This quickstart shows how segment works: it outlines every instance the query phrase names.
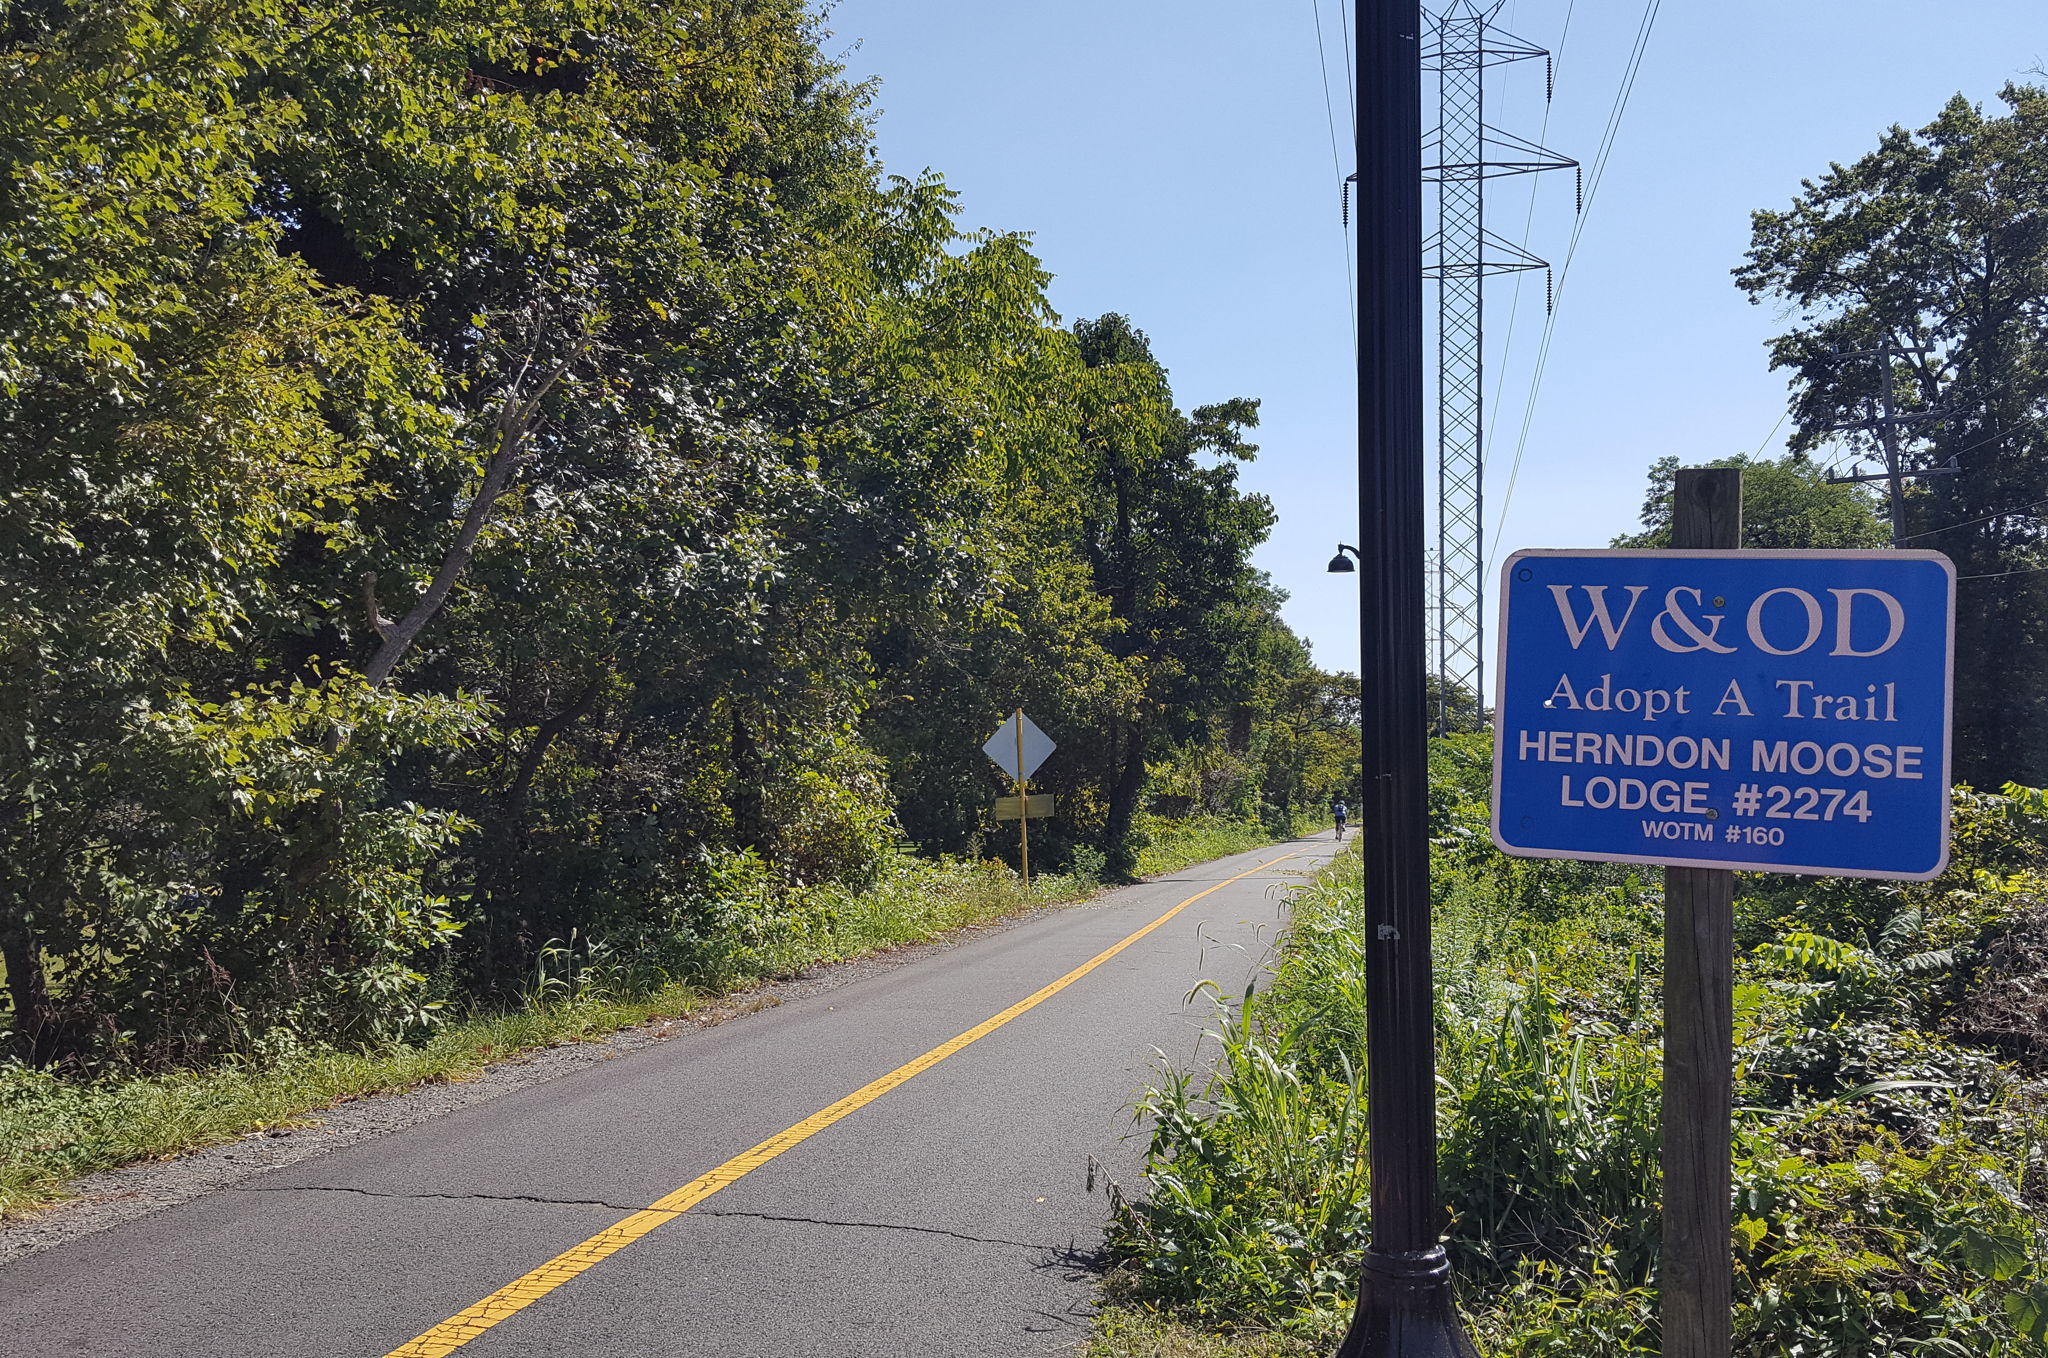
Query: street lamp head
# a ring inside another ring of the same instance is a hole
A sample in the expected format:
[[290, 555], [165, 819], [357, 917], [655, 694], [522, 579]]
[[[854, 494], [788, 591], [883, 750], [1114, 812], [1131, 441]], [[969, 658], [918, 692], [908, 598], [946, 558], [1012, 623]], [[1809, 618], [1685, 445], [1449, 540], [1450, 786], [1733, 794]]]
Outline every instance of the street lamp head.
[[1339, 544], [1338, 553], [1331, 558], [1326, 568], [1328, 573], [1352, 573], [1356, 570], [1352, 558], [1360, 556], [1357, 548], [1344, 544]]

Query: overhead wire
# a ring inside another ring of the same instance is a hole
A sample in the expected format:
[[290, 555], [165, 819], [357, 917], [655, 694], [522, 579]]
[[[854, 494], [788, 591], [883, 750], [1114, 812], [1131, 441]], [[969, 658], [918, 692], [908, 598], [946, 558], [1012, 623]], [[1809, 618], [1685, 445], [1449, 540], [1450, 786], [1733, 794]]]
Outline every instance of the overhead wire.
[[[2048, 498], [2031, 504], [1912, 534], [1908, 534], [1896, 540], [1903, 541], [1917, 537], [1928, 536], [1954, 528], [1967, 526], [2009, 514], [2021, 513], [2043, 504], [2048, 504]], [[1753, 458], [1760, 457], [1789, 419], [1790, 411], [1789, 406], [1778, 418], [1772, 429], [1749, 456]], [[1995, 434], [1958, 449], [1953, 456], [1957, 456], [2000, 438], [2003, 434]]]
[[[1901, 543], [2012, 516], [2028, 515], [2048, 504], [2048, 497], [1897, 537], [1893, 542]], [[2047, 567], [2034, 567], [1998, 572], [1972, 574], [1957, 577], [1959, 581], [2002, 578], [2042, 573]], [[2011, 431], [1999, 430], [1973, 441], [1950, 454], [1951, 460], [1988, 444], [2002, 440]]]
[[1555, 332], [1557, 309], [1586, 224], [1591, 213], [1641, 66], [1663, 0], [1646, 0], [1642, 19], [1586, 183], [1585, 202], [1572, 231], [1565, 257], [1558, 269], [1552, 307], [1540, 341], [1507, 486], [1492, 540], [1495, 546], [1489, 557], [1489, 571], [1496, 554], [1525, 454], [1534, 413]]
[[[2048, 498], [2024, 506], [1995, 512], [1972, 519], [1952, 523], [1939, 527], [1901, 536], [1895, 541], [1904, 541], [1919, 537], [1929, 536], [1955, 528], [1971, 526], [1995, 518], [2026, 512], [2040, 505], [2048, 504]], [[2008, 432], [2000, 429], [1950, 452], [1950, 461], [1954, 460], [1965, 454], [2005, 438]], [[1861, 466], [1861, 457], [1852, 461], [1851, 466]], [[1780, 416], [1780, 426], [1784, 423], [1786, 416]], [[1830, 463], [1831, 470], [1840, 463]]]
[[1777, 435], [1784, 425], [1789, 417], [1790, 411], [1789, 406], [1779, 417], [1773, 428], [1760, 443], [1751, 458], [1760, 457], [1764, 450]]
[[[1490, 448], [1497, 423], [1515, 334], [1523, 285], [1527, 270], [1515, 272], [1506, 333], [1502, 345], [1493, 401], [1490, 406], [1491, 415], [1486, 433], [1487, 444]], [[1557, 69], [1562, 66], [1576, 0], [1569, 0], [1557, 46], [1552, 53], [1549, 78], [1553, 83]], [[1530, 177], [1530, 191], [1522, 237], [1526, 242], [1532, 229], [1537, 197], [1543, 179], [1540, 174]], [[1547, 145], [1547, 134], [1553, 103], [1546, 98], [1537, 145]]]
[[[1328, 73], [1326, 41], [1320, 14], [1320, 0], [1310, 0], [1313, 15], [1333, 164], [1341, 186], [1348, 182], [1342, 164], [1335, 127], [1333, 102]], [[1348, 219], [1345, 226], [1345, 245], [1344, 254], [1347, 285], [1346, 295], [1350, 313], [1355, 350], [1358, 343], [1358, 302], [1352, 250], [1349, 245], [1350, 232]], [[1347, 57], [1343, 64], [1349, 81], [1348, 37]], [[1353, 105], [1354, 145], [1355, 141], [1355, 99]], [[1344, 6], [1340, 3], [1338, 7], [1341, 15]]]
[[1575, 223], [1553, 293], [1553, 303], [1539, 345], [1514, 457], [1494, 537], [1496, 554], [1525, 453], [1534, 413], [1555, 332], [1556, 316], [1555, 303], [1561, 296], [1598, 192], [1646, 51], [1661, 5], [1661, 0], [1646, 0], [1644, 13], [1588, 177], [1583, 207]]
[[2048, 566], [2043, 567], [2025, 568], [1993, 573], [1967, 575], [1957, 577], [1958, 581], [2003, 578], [2022, 575], [2038, 574], [2048, 570]]
[[1339, 16], [1344, 58], [1342, 65], [1345, 74], [1348, 120], [1354, 146], [1357, 139], [1356, 117], [1357, 99], [1353, 73], [1352, 47], [1347, 8], [1341, 1], [1337, 6]]
[[2023, 505], [2000, 510], [1977, 517], [1898, 537], [1896, 541], [1906, 541], [1921, 537], [1932, 536], [1958, 528], [1969, 527], [1995, 519], [2030, 513], [2043, 505], [2048, 505], [2048, 499], [2041, 499]]

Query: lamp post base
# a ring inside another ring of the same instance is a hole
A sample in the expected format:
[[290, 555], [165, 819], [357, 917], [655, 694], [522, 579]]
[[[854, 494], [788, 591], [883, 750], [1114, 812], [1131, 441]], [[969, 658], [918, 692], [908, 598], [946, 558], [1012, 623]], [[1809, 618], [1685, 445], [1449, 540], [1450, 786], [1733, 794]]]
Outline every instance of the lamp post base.
[[1479, 1358], [1464, 1330], [1455, 1305], [1447, 1256], [1440, 1246], [1423, 1252], [1393, 1254], [1369, 1249], [1364, 1263], [1361, 1295], [1349, 1330], [1336, 1358]]

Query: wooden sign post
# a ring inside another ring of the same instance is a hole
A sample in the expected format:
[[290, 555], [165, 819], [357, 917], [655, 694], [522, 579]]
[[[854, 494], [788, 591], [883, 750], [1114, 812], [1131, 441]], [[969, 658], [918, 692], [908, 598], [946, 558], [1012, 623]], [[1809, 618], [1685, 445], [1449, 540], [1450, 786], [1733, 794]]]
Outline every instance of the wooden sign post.
[[[1723, 868], [1665, 867], [1663, 1003], [1664, 1075], [1662, 1090], [1662, 1350], [1666, 1358], [1728, 1358], [1731, 1343], [1732, 941], [1733, 872]], [[1676, 472], [1671, 544], [1674, 549], [1735, 550], [1741, 548], [1742, 472], [1735, 468], [1695, 468]]]
[[1741, 471], [1719, 467], [1676, 472], [1670, 549], [1519, 550], [1503, 566], [1492, 839], [1510, 855], [1659, 865], [1664, 875], [1661, 1346], [1666, 1358], [1729, 1358], [1732, 1296], [1733, 873], [1738, 870], [1927, 881], [1941, 874], [1948, 857], [1955, 567], [1944, 556], [1924, 551], [1743, 549]]

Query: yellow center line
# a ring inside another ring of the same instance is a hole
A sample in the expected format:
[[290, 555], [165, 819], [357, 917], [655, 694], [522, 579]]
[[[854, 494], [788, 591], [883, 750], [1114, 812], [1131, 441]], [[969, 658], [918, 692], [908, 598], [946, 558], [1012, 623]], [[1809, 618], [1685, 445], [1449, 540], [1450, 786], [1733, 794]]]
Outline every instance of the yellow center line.
[[1174, 918], [1188, 906], [1235, 882], [1298, 854], [1299, 850], [1269, 860], [1190, 896], [1144, 926], [1017, 1003], [700, 1176], [536, 1268], [389, 1353], [385, 1358], [439, 1358], [463, 1347], [500, 1323], [768, 1162], [1001, 1027], [1076, 982]]

